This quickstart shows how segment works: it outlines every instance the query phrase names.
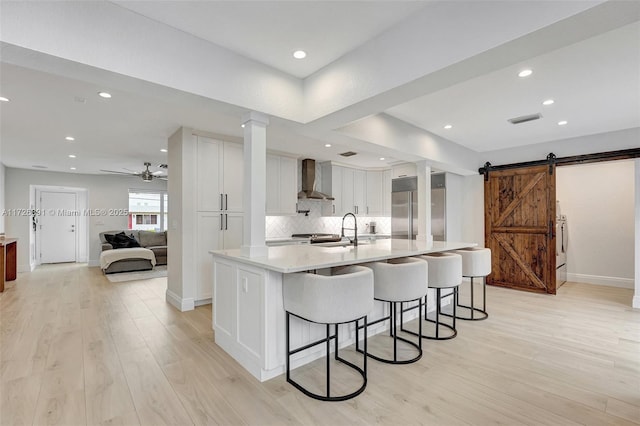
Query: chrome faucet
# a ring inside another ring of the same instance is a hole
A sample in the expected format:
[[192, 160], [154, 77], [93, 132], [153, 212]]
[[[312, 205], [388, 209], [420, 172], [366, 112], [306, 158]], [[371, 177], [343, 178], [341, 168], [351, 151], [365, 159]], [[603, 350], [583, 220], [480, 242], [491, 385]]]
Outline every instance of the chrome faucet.
[[[352, 241], [350, 238], [350, 242], [355, 246], [353, 247], [357, 246], [358, 241], [357, 238], [357, 221], [356, 216], [352, 213], [348, 213], [343, 216], [342, 220], [341, 237], [345, 237], [345, 229], [350, 230], [354, 230], [354, 237]], [[354, 221], [354, 228], [345, 228], [344, 225], [345, 218], [347, 218], [347, 216], [352, 216]]]

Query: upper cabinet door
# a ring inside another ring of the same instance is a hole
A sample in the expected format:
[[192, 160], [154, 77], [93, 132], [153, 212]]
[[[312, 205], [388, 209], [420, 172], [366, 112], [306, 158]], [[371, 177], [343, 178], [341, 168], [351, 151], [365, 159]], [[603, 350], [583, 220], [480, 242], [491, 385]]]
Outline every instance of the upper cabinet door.
[[341, 168], [342, 179], [341, 190], [341, 201], [342, 205], [341, 214], [345, 214], [350, 212], [356, 214], [356, 208], [354, 194], [354, 174], [355, 170], [348, 168]]
[[353, 170], [353, 195], [355, 210], [356, 214], [361, 215], [367, 215], [366, 200], [366, 172], [363, 170]]
[[266, 164], [266, 215], [296, 215], [297, 193], [297, 160], [293, 158], [274, 155], [267, 155]]
[[384, 216], [383, 205], [383, 171], [367, 171], [366, 174], [366, 214], [370, 216]]
[[383, 200], [383, 209], [382, 216], [391, 216], [392, 202], [391, 204], [392, 194], [392, 170], [385, 170], [383, 173], [383, 190], [382, 194]]
[[243, 146], [239, 144], [226, 142], [224, 144], [223, 186], [224, 200], [224, 209], [228, 211], [243, 212], [243, 191], [244, 165]]
[[222, 167], [223, 142], [209, 138], [197, 136], [197, 201], [198, 211], [218, 211], [222, 209], [222, 192]]

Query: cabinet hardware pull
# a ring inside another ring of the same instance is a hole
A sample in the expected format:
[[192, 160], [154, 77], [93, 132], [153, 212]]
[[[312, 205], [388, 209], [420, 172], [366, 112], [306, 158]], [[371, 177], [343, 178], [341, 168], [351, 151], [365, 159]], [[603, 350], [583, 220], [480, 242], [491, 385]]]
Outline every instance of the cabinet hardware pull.
[[332, 207], [332, 214], [335, 214], [336, 213], [335, 204], [333, 204]]
[[223, 229], [223, 215], [221, 212], [220, 217], [220, 231], [224, 230]]
[[224, 210], [223, 205], [223, 195], [224, 194], [220, 193], [220, 210]]
[[225, 197], [225, 210], [228, 210], [228, 194], [225, 194], [224, 199]]
[[225, 214], [225, 230], [228, 230], [228, 216], [229, 215]]

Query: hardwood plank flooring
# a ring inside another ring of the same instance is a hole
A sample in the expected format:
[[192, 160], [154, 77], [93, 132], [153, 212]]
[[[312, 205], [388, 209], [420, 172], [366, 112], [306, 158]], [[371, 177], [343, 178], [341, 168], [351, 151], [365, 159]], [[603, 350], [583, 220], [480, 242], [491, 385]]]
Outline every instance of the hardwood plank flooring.
[[[307, 398], [280, 377], [261, 384], [215, 344], [211, 327], [211, 304], [183, 314], [165, 302], [166, 278], [110, 284], [97, 268], [89, 268], [82, 264], [47, 265], [8, 283], [0, 298], [0, 425], [83, 424], [140, 425], [266, 425], [309, 424], [346, 425], [388, 424], [473, 425], [503, 424], [554, 425], [640, 425], [640, 311], [630, 307], [633, 290], [572, 283], [564, 284], [555, 297], [488, 286], [488, 320], [477, 322], [458, 322], [458, 337], [446, 342], [423, 341], [424, 357], [414, 365], [392, 366], [369, 360], [369, 383], [363, 395], [342, 403], [326, 403]], [[323, 389], [323, 360], [294, 370], [295, 377]], [[335, 388], [353, 386], [346, 374], [341, 382], [337, 375]], [[384, 351], [385, 339], [373, 338], [370, 345]], [[357, 358], [347, 348], [342, 355]], [[462, 297], [469, 291], [465, 284]]]

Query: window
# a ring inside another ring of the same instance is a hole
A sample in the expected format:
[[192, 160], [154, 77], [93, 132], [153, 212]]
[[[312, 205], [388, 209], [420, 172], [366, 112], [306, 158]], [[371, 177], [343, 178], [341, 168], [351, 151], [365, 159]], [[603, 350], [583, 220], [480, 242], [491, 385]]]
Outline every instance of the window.
[[129, 191], [129, 229], [136, 230], [147, 230], [162, 231], [167, 230], [168, 220], [168, 194], [164, 191]]

